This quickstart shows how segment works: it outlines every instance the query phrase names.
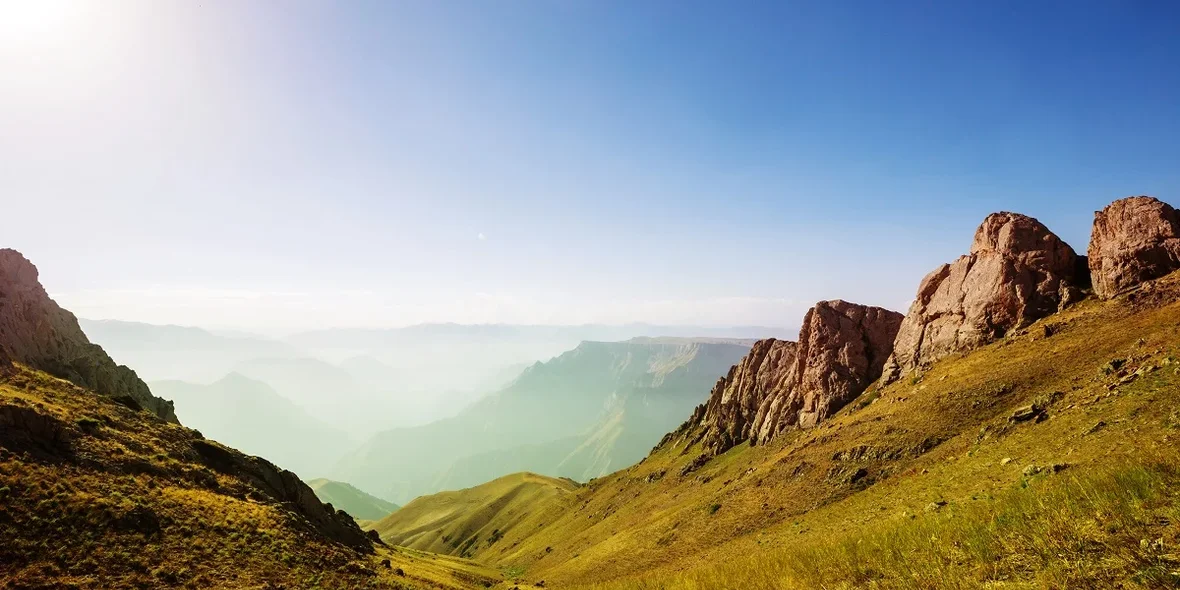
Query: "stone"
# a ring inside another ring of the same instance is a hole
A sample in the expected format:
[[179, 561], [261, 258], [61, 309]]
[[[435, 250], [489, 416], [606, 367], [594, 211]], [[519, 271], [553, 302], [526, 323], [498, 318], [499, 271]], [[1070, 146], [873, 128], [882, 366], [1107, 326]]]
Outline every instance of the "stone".
[[10, 249], [0, 249], [0, 345], [8, 359], [72, 382], [102, 395], [133, 400], [136, 406], [144, 408], [166, 421], [177, 422], [172, 402], [154, 396], [146, 384], [129, 367], [118, 365], [98, 346], [91, 343], [81, 329], [75, 316], [59, 306], [50, 298], [41, 284], [37, 268], [20, 253]]
[[699, 406], [687, 422], [661, 444], [680, 437], [701, 440], [710, 457], [744, 442], [755, 444], [767, 442], [786, 429], [814, 427], [863, 393], [880, 375], [903, 317], [899, 312], [836, 300], [818, 302], [805, 316], [798, 343], [772, 339], [757, 341], [748, 354], [717, 383], [705, 404]]
[[936, 361], [958, 352], [967, 351], [989, 343], [1055, 312], [1080, 298], [1079, 286], [1088, 283], [1084, 268], [1073, 249], [1037, 220], [1021, 214], [1002, 212], [989, 215], [977, 230], [969, 253], [952, 263], [940, 266], [925, 277], [898, 333], [893, 353], [885, 368], [886, 382], [895, 381], [903, 375], [923, 370]]
[[1042, 469], [1038, 466], [1034, 465], [1028, 465], [1023, 469], [1022, 474], [1027, 477], [1031, 477], [1040, 473]]
[[1180, 214], [1170, 205], [1152, 197], [1138, 196], [1121, 199], [1096, 212], [1088, 252], [1088, 262], [1095, 294], [1104, 299], [1109, 299], [1146, 281], [1161, 277], [1180, 268]]

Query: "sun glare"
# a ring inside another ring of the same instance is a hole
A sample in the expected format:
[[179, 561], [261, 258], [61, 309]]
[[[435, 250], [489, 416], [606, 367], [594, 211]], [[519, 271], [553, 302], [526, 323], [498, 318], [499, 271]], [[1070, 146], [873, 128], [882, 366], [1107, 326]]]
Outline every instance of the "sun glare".
[[80, 3], [73, 0], [0, 0], [0, 45], [12, 48], [30, 48], [60, 40], [68, 34], [68, 30], [80, 12]]

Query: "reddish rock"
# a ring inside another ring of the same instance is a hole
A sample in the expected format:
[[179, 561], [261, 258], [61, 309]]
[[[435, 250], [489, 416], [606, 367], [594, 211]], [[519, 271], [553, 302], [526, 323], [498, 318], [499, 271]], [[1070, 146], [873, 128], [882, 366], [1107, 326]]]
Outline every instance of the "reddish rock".
[[1160, 277], [1180, 268], [1180, 214], [1171, 206], [1152, 197], [1139, 196], [1118, 200], [1096, 213], [1088, 253], [1088, 260], [1095, 294], [1104, 299], [1108, 299], [1145, 281]]
[[98, 346], [91, 343], [81, 329], [74, 315], [58, 306], [48, 295], [39, 281], [37, 268], [19, 253], [10, 249], [0, 249], [0, 346], [11, 360], [71, 381], [101, 394], [119, 398], [128, 398], [163, 419], [177, 422], [172, 402], [153, 396], [148, 387], [130, 368], [118, 365]]
[[710, 397], [678, 431], [681, 436], [694, 434], [711, 454], [718, 454], [742, 442], [766, 442], [779, 433], [795, 427], [808, 428], [829, 417], [861, 393], [880, 376], [903, 317], [900, 313], [836, 300], [817, 303], [805, 316], [798, 343], [770, 339], [757, 342], [747, 356], [716, 384]]
[[1038, 221], [1025, 215], [1003, 212], [989, 215], [976, 232], [969, 254], [936, 269], [922, 280], [916, 298], [907, 314], [894, 343], [893, 355], [885, 369], [887, 379], [891, 381], [953, 353], [978, 347], [1055, 312], [1081, 297], [1080, 286], [1087, 283], [1084, 268], [1074, 250]]

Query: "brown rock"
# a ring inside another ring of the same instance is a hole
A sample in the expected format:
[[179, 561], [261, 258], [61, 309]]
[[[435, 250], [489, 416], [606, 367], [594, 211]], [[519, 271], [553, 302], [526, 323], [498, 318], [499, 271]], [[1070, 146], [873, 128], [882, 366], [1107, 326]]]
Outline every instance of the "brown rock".
[[0, 345], [11, 360], [68, 380], [101, 394], [119, 398], [128, 398], [163, 419], [177, 422], [172, 403], [152, 395], [147, 385], [129, 368], [116, 364], [100, 347], [89, 342], [73, 314], [61, 308], [49, 297], [39, 281], [37, 268], [19, 253], [10, 249], [0, 249]]
[[1180, 214], [1171, 206], [1152, 197], [1139, 196], [1118, 200], [1096, 213], [1088, 253], [1088, 260], [1095, 294], [1104, 299], [1108, 299], [1145, 281], [1160, 277], [1180, 268]]
[[701, 406], [678, 432], [686, 434], [701, 426], [695, 433], [710, 453], [715, 455], [743, 442], [765, 442], [786, 429], [812, 427], [837, 411], [861, 393], [880, 375], [903, 317], [897, 312], [835, 300], [817, 303], [805, 316], [798, 343], [770, 339], [757, 342], [747, 356], [716, 384], [707, 403]]
[[953, 353], [982, 346], [1014, 329], [1021, 328], [1077, 300], [1087, 279], [1080, 271], [1084, 268], [1073, 250], [1037, 220], [1020, 214], [1003, 212], [989, 215], [976, 232], [970, 253], [949, 264], [944, 264], [926, 276], [921, 283], [915, 300], [906, 316], [895, 341], [893, 355], [885, 369], [887, 379], [891, 381]]

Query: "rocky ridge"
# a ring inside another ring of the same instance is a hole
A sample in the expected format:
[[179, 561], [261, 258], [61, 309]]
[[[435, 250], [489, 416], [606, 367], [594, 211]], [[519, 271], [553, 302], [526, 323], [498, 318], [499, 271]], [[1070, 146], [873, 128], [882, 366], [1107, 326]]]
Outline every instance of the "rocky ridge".
[[903, 316], [893, 311], [836, 300], [817, 303], [805, 316], [798, 343], [770, 339], [757, 342], [747, 356], [716, 384], [709, 398], [677, 432], [683, 435], [703, 426], [696, 436], [712, 454], [718, 454], [742, 442], [763, 443], [789, 428], [811, 428], [844, 406], [880, 376]]
[[166, 421], [178, 422], [172, 403], [154, 396], [146, 384], [128, 367], [116, 364], [99, 346], [91, 343], [81, 329], [75, 316], [57, 305], [49, 296], [39, 281], [37, 268], [16, 250], [0, 249], [0, 351], [0, 356], [67, 380], [103, 395], [118, 399], [127, 405], [145, 409]]

